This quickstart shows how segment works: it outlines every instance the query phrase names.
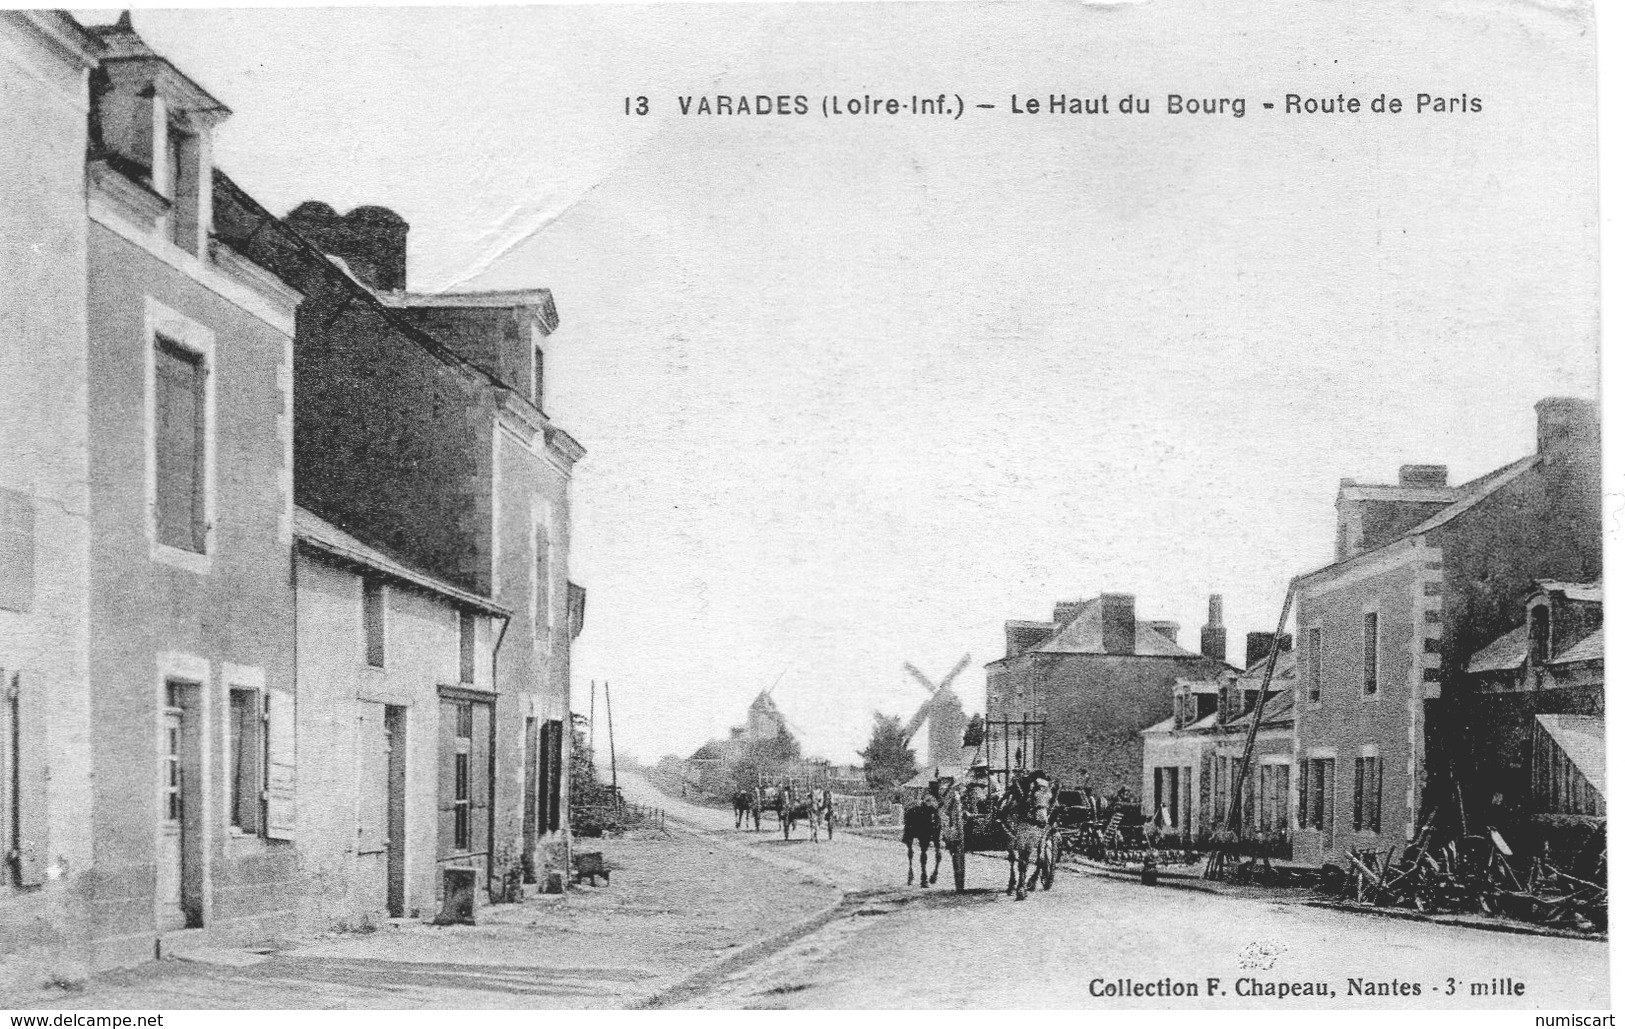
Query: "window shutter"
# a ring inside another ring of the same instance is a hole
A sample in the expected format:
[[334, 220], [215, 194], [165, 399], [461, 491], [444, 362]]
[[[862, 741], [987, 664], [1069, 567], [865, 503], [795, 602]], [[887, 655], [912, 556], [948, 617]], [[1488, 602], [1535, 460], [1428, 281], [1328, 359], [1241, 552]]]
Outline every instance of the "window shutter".
[[1298, 763], [1298, 828], [1303, 829], [1308, 827], [1308, 794], [1309, 790], [1308, 777], [1308, 763], [1306, 759], [1301, 759]]
[[477, 853], [488, 851], [490, 812], [490, 742], [492, 704], [477, 702], [472, 704], [473, 725], [470, 745], [469, 798], [470, 820], [470, 850]]
[[357, 816], [358, 820], [356, 845], [358, 853], [380, 853], [386, 848], [387, 817], [386, 804], [387, 765], [382, 704], [362, 701], [358, 706], [356, 745], [359, 771]]
[[49, 727], [46, 703], [46, 692], [38, 681], [23, 679], [19, 672], [11, 675], [10, 688], [17, 699], [17, 795], [16, 799], [18, 851], [17, 858], [18, 881], [21, 886], [37, 886], [45, 883], [48, 863]]
[[1381, 831], [1381, 809], [1383, 766], [1383, 760], [1380, 756], [1374, 759], [1374, 768], [1373, 773], [1374, 783], [1370, 786], [1372, 797], [1372, 809], [1369, 821], [1369, 827], [1374, 831]]
[[1354, 771], [1354, 799], [1352, 817], [1352, 825], [1355, 830], [1360, 830], [1363, 826], [1364, 813], [1366, 808], [1365, 787], [1365, 777], [1364, 773], [1367, 763], [1367, 759], [1361, 758], [1355, 760]]
[[564, 745], [563, 722], [554, 720], [549, 725], [550, 744], [548, 754], [550, 764], [549, 805], [548, 827], [550, 831], [560, 830], [562, 820], [561, 801], [561, 788], [564, 775]]
[[266, 768], [265, 812], [266, 816], [265, 836], [272, 839], [294, 840], [296, 828], [296, 769], [295, 702], [292, 694], [272, 689], [266, 691], [265, 742]]

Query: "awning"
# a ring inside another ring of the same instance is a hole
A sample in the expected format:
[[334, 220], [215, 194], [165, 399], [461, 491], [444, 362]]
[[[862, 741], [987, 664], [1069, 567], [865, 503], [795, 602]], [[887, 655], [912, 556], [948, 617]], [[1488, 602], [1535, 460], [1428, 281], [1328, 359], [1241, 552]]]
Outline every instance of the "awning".
[[1535, 716], [1537, 724], [1557, 745], [1569, 761], [1596, 791], [1599, 796], [1606, 798], [1606, 744], [1603, 718], [1595, 716], [1543, 714]]

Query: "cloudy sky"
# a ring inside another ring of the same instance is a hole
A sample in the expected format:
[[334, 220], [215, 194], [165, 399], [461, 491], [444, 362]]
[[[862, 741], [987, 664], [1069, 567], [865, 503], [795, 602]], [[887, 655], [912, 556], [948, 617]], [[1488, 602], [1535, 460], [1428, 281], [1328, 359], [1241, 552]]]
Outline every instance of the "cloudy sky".
[[[1210, 591], [1224, 594], [1234, 660], [1245, 630], [1271, 628], [1288, 578], [1330, 558], [1338, 478], [1391, 482], [1402, 462], [1444, 462], [1457, 483], [1530, 451], [1540, 396], [1597, 393], [1594, 38], [1584, 3], [1272, 4], [1155, 0], [1137, 6], [946, 4], [141, 11], [136, 28], [236, 111], [220, 132], [217, 162], [276, 212], [306, 199], [391, 206], [410, 221], [412, 289], [550, 286], [563, 319], [551, 365], [552, 414], [589, 450], [576, 478], [572, 577], [589, 588], [588, 626], [576, 649], [578, 710], [593, 679], [614, 684], [618, 742], [644, 758], [689, 750], [738, 720], [752, 696], [784, 673], [775, 696], [817, 753], [850, 761], [875, 710], [907, 714], [922, 698], [902, 662], [940, 675], [967, 651], [975, 661], [957, 684], [971, 709], [981, 706], [982, 663], [1001, 655], [1004, 619], [1045, 617], [1056, 600], [1132, 591], [1142, 617], [1176, 619], [1193, 649]], [[954, 118], [682, 117], [676, 98], [712, 93], [911, 97], [947, 93], [996, 107]], [[1149, 96], [1150, 116], [1011, 115], [1011, 96]], [[1285, 114], [1286, 95], [1406, 98], [1401, 114]], [[1246, 99], [1246, 117], [1163, 114], [1167, 93]], [[1480, 98], [1480, 114], [1414, 113], [1415, 93]], [[648, 96], [650, 115], [626, 116], [624, 97]]]

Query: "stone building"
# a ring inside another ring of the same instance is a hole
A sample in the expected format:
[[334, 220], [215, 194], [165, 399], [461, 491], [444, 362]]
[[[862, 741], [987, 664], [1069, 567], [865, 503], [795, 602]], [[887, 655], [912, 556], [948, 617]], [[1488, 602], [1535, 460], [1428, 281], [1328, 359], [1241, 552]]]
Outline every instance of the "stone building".
[[16, 984], [38, 982], [46, 969], [82, 967], [89, 959], [90, 870], [93, 862], [89, 652], [90, 527], [86, 286], [87, 230], [85, 202], [88, 76], [103, 48], [97, 39], [60, 11], [0, 11], [0, 86], [8, 141], [0, 151], [0, 194], [6, 207], [0, 228], [0, 354], [5, 366], [6, 400], [0, 407], [0, 650], [0, 997]]
[[[443, 868], [466, 868], [484, 880], [493, 826], [490, 798], [494, 644], [510, 614], [490, 601], [413, 570], [302, 509], [295, 511], [299, 707], [298, 732], [306, 753], [298, 768], [299, 847], [310, 887], [302, 899], [306, 923], [363, 925], [385, 918], [434, 918], [440, 907]], [[556, 789], [546, 801], [560, 803]]]
[[[1264, 682], [1272, 633], [1254, 632], [1247, 635], [1248, 668], [1241, 675], [1225, 668], [1209, 679], [1178, 679], [1173, 686], [1173, 715], [1141, 731], [1145, 746], [1141, 793], [1147, 801], [1146, 812], [1166, 834], [1201, 842], [1226, 827], [1235, 780]], [[1296, 668], [1288, 634], [1269, 680], [1267, 705], [1261, 717], [1243, 797], [1242, 815], [1244, 836], [1283, 840], [1291, 825], [1290, 767], [1293, 759], [1292, 715]]]
[[1111, 794], [1124, 785], [1132, 792], [1142, 780], [1144, 742], [1140, 731], [1170, 716], [1174, 683], [1181, 679], [1210, 679], [1227, 669], [1221, 600], [1217, 595], [1210, 598], [1210, 618], [1202, 633], [1203, 654], [1188, 652], [1177, 644], [1177, 624], [1136, 619], [1134, 595], [1108, 593], [1091, 600], [1058, 603], [1049, 622], [1018, 621], [1006, 622], [1006, 656], [987, 665], [987, 761], [997, 771], [1041, 766], [1066, 783], [1079, 782]]
[[1407, 841], [1427, 812], [1465, 809], [1473, 825], [1490, 802], [1471, 775], [1473, 734], [1465, 731], [1467, 706], [1473, 702], [1471, 659], [1523, 619], [1531, 581], [1593, 582], [1601, 573], [1600, 436], [1595, 403], [1571, 398], [1549, 398], [1536, 405], [1536, 451], [1459, 487], [1444, 486], [1444, 471], [1433, 466], [1407, 466], [1397, 487], [1342, 484], [1336, 562], [1297, 579], [1298, 686], [1295, 715], [1295, 790], [1299, 806], [1293, 857], [1309, 862], [1338, 861], [1348, 847], [1385, 847]]
[[320, 519], [406, 567], [509, 612], [495, 640], [495, 694], [471, 698], [476, 723], [490, 726], [495, 773], [488, 784], [491, 828], [485, 846], [468, 856], [482, 861], [488, 894], [502, 895], [510, 881], [541, 882], [543, 869], [567, 865], [570, 647], [579, 627], [585, 592], [568, 582], [570, 472], [584, 450], [546, 414], [546, 356], [559, 321], [548, 290], [420, 296], [405, 292], [407, 223], [383, 207], [361, 207], [343, 215], [318, 202], [301, 203], [285, 220], [276, 218], [223, 178], [219, 233], [246, 248], [304, 294], [295, 346], [295, 490], [299, 505]]
[[[93, 30], [105, 47], [92, 92], [87, 189], [89, 465], [91, 530], [89, 606], [94, 848], [90, 893], [96, 964], [128, 963], [201, 940], [260, 938], [292, 917], [297, 871], [293, 785], [293, 599], [291, 589], [294, 290], [213, 234], [212, 134], [229, 110], [142, 41], [127, 17]], [[250, 762], [243, 741], [252, 732], [266, 759]]]

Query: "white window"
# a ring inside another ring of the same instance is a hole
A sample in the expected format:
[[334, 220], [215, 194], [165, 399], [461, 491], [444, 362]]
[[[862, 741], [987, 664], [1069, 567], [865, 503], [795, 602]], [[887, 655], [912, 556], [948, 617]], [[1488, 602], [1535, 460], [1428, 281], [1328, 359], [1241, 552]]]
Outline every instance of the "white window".
[[214, 532], [216, 434], [213, 332], [149, 297], [146, 306], [146, 402], [148, 534], [153, 558], [199, 573], [209, 572]]

